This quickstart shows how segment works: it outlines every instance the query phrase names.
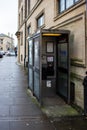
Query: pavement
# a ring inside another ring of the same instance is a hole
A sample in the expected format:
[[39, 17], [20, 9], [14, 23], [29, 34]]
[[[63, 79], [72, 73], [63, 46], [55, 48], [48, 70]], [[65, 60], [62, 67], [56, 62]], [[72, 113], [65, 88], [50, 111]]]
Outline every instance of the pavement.
[[40, 107], [33, 102], [31, 96], [30, 97], [27, 93], [28, 82], [27, 81], [27, 76], [23, 68], [23, 67], [20, 66], [16, 64], [17, 59], [15, 58], [17, 57], [2, 57], [4, 58], [0, 59], [0, 130], [55, 130], [54, 127], [45, 114], [41, 111]]
[[56, 97], [46, 98], [44, 101], [44, 105], [42, 109], [43, 112], [46, 113], [47, 116], [52, 119], [57, 118], [71, 117], [75, 117], [82, 116], [82, 112], [79, 111], [75, 108], [70, 105], [67, 104], [63, 101], [65, 100], [63, 100], [58, 96], [54, 96]]
[[[75, 109], [69, 105], [64, 102], [61, 98], [57, 96], [54, 98], [47, 98], [43, 100], [43, 106], [41, 107], [34, 96], [33, 96], [31, 92], [28, 88], [28, 79], [27, 75], [26, 70], [24, 70], [23, 66], [18, 65], [17, 62], [17, 58], [15, 57], [2, 57], [4, 58], [0, 59], [0, 130], [56, 130], [59, 128], [60, 124], [59, 119], [60, 121], [60, 117], [64, 117], [65, 120], [67, 116], [68, 117], [81, 117], [81, 113], [80, 113]], [[59, 125], [58, 123], [59, 121]]]
[[53, 118], [53, 120], [57, 118], [61, 118], [62, 120], [62, 118], [71, 117], [78, 117], [83, 116], [83, 111], [80, 109], [78, 110], [73, 106], [66, 104], [66, 102], [61, 98], [57, 95], [56, 95], [53, 97], [44, 98], [43, 101], [43, 106], [40, 106], [40, 105], [37, 99], [33, 96], [31, 91], [28, 89], [27, 94], [28, 92], [29, 96], [31, 96], [32, 101], [37, 105], [39, 106], [42, 111], [48, 118], [52, 120]]

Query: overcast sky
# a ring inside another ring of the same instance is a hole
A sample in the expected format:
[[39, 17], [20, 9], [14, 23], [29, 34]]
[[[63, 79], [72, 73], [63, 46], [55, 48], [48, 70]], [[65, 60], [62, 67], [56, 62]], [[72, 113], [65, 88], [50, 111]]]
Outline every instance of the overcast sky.
[[16, 45], [17, 43], [17, 39], [15, 35], [15, 34], [17, 30], [17, 13], [18, 7], [17, 3], [18, 5], [18, 0], [0, 0], [0, 33], [3, 33], [8, 35], [8, 31], [10, 33], [10, 37], [12, 33], [13, 34], [13, 38], [16, 40], [14, 41]]

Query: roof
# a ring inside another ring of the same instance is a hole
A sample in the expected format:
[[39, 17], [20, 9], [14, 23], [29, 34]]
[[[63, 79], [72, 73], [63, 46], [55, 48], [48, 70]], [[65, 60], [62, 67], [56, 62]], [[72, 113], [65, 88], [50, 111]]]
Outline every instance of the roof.
[[0, 36], [1, 37], [7, 37], [14, 40], [13, 38], [5, 34], [1, 33]]

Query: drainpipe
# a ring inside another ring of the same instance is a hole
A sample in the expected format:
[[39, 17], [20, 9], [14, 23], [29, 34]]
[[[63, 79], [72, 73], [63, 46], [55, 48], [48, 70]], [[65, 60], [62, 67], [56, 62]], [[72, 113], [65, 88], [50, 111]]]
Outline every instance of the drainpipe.
[[[86, 56], [87, 57], [87, 5], [87, 0], [86, 1], [86, 25], [85, 23], [86, 28], [85, 26], [86, 31], [85, 32], [86, 36], [85, 40], [86, 44], [85, 50]], [[85, 58], [86, 65], [87, 67], [87, 58], [86, 59]]]
[[86, 1], [86, 41], [87, 39], [87, 0]]
[[87, 0], [86, 1], [86, 18], [87, 16]]
[[25, 23], [25, 50], [24, 48], [25, 52], [24, 61], [24, 69], [26, 66], [26, 21]]
[[[86, 1], [86, 31], [87, 29], [87, 0]], [[87, 31], [86, 33], [86, 40], [87, 38]]]
[[26, 21], [27, 13], [26, 15], [27, 11], [27, 7], [26, 9], [27, 4], [26, 0], [25, 1], [25, 47], [24, 52], [25, 50], [24, 62], [24, 69], [26, 66]]

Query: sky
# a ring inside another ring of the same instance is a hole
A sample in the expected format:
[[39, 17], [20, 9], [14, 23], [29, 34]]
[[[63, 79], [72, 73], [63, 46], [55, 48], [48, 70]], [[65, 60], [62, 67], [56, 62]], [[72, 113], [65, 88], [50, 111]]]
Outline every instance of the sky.
[[17, 21], [18, 17], [18, 13], [17, 15], [18, 11], [18, 0], [0, 0], [0, 33], [4, 33], [4, 34], [8, 35], [9, 32], [10, 36], [13, 35], [15, 46], [17, 45], [17, 39], [15, 35], [15, 34], [17, 31], [17, 23], [18, 19]]

